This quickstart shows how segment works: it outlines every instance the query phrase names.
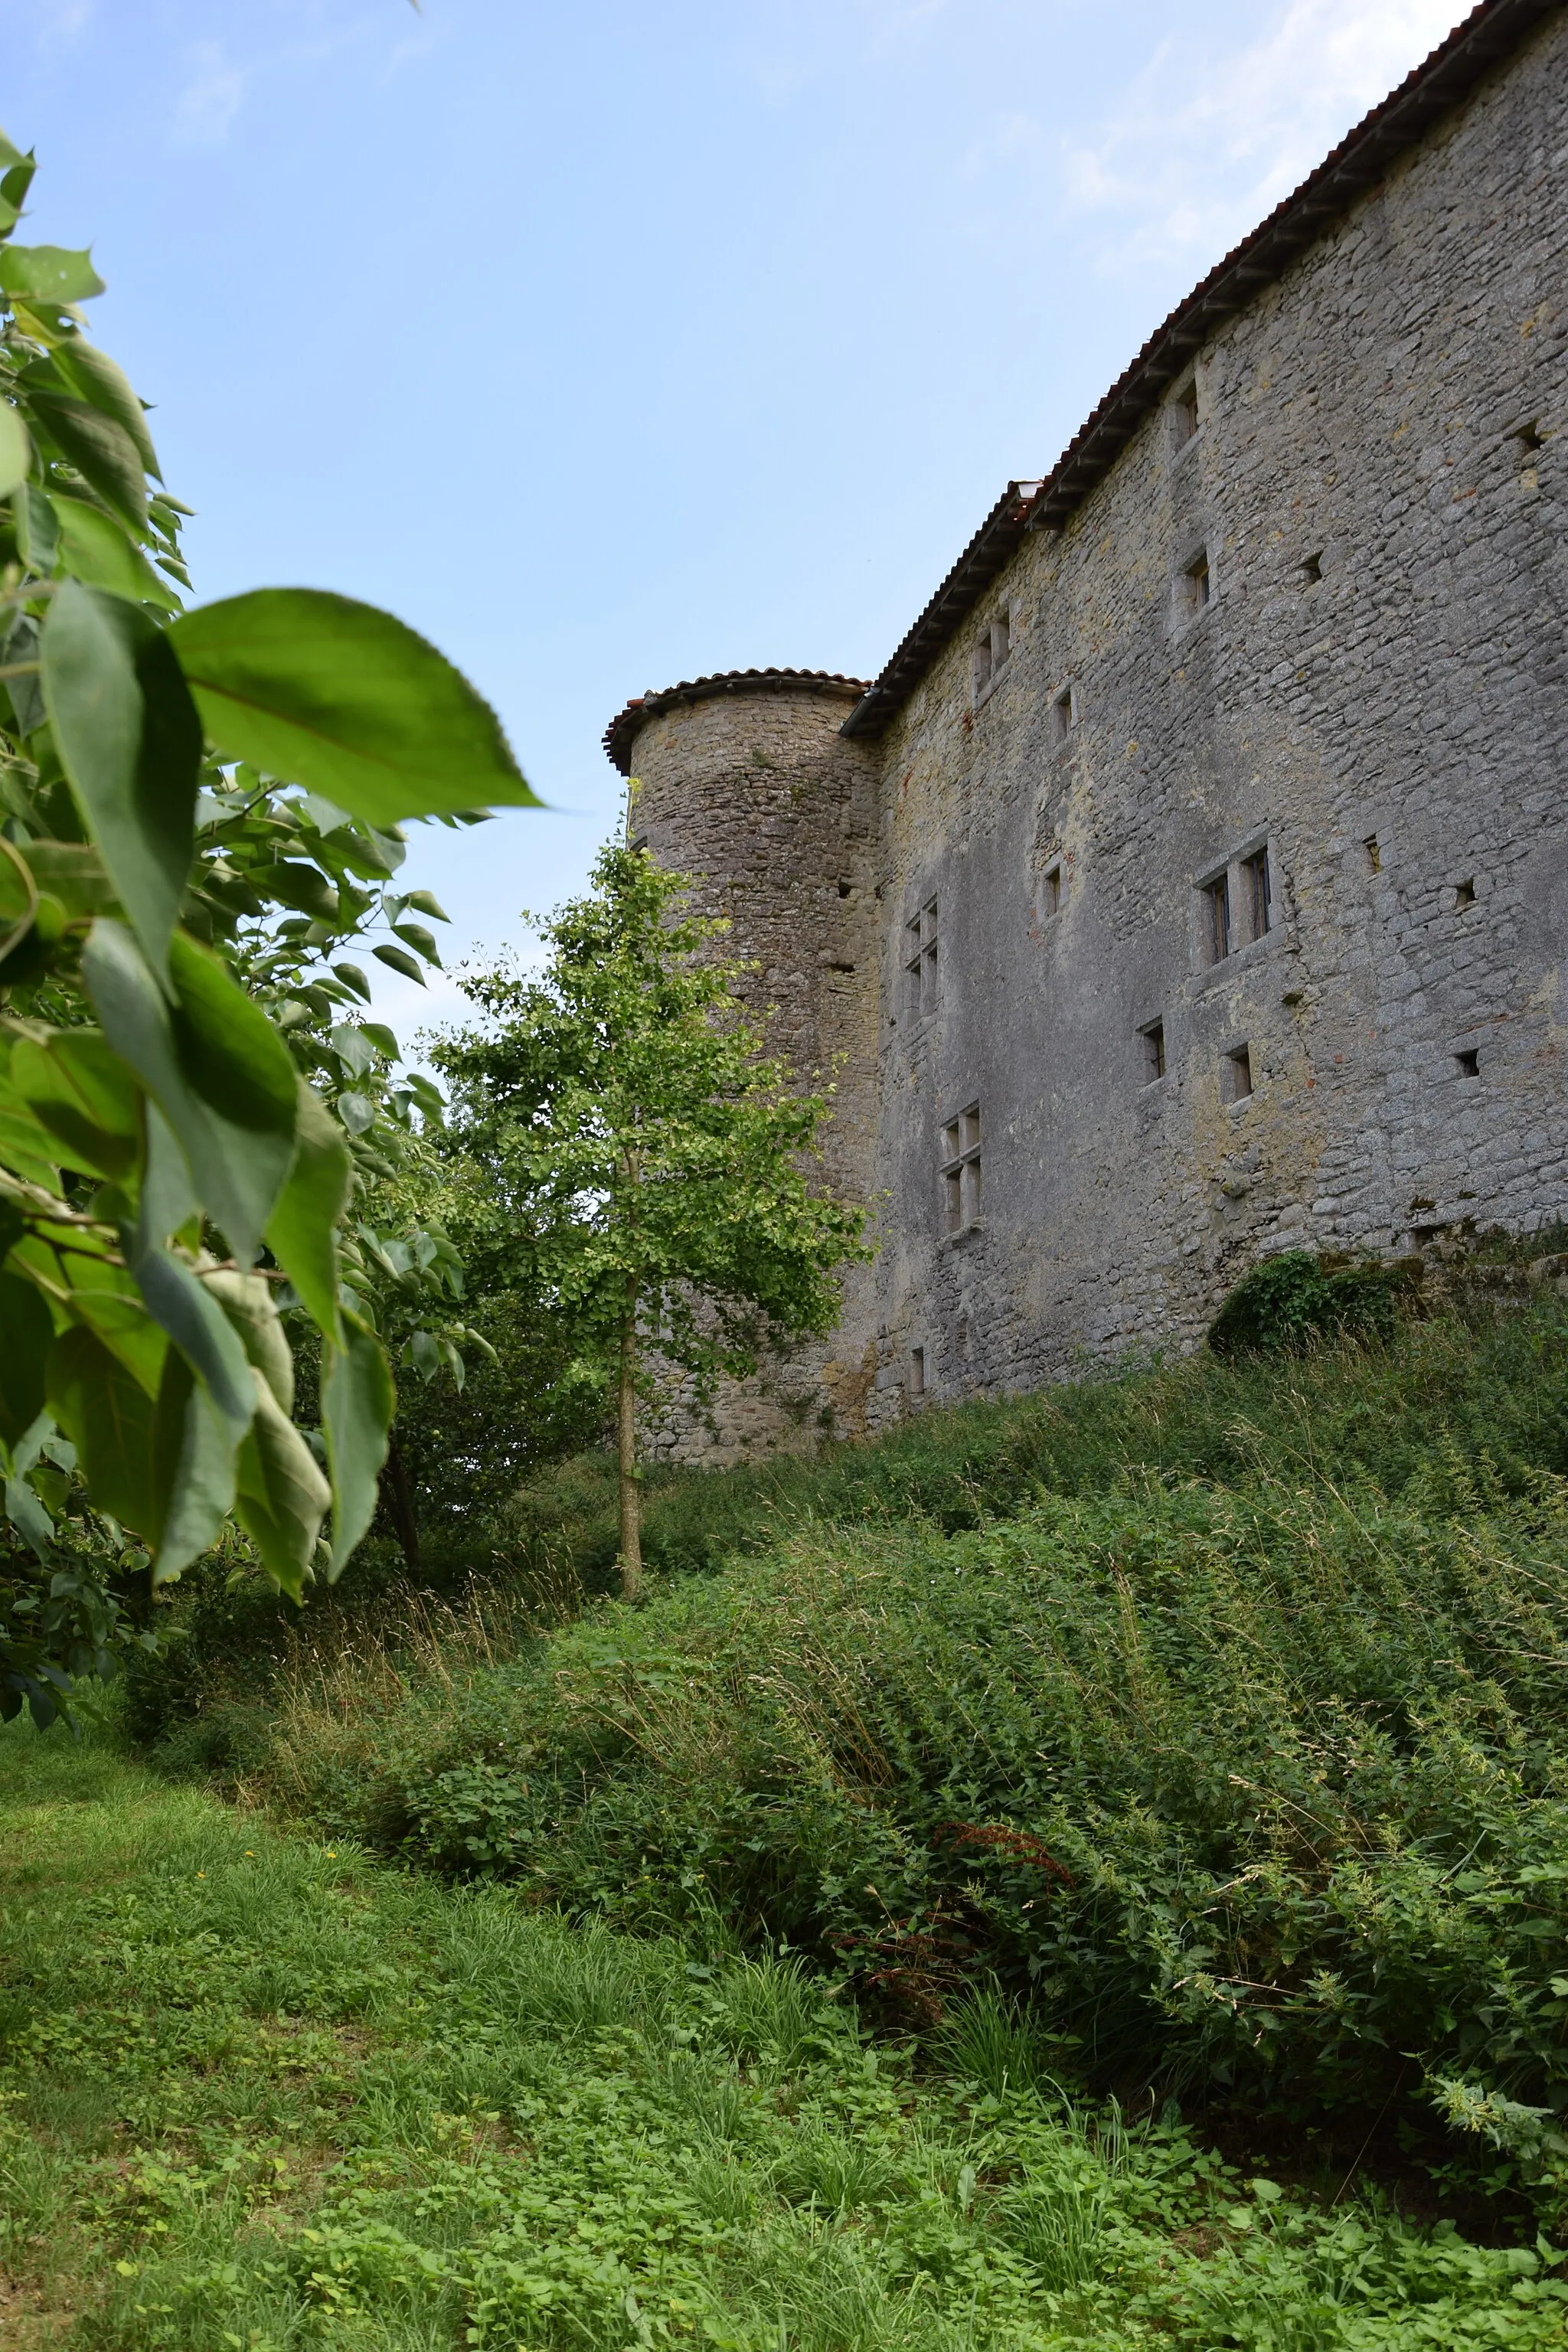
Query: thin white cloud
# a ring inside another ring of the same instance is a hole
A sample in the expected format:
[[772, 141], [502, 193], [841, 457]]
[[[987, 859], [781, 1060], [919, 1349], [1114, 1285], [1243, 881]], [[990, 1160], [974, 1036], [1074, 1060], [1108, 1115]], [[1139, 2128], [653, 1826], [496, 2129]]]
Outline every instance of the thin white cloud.
[[1117, 225], [1101, 257], [1109, 265], [1172, 257], [1217, 257], [1305, 175], [1327, 150], [1448, 33], [1465, 11], [1458, 0], [1276, 0], [1259, 37], [1226, 57], [1185, 31], [1180, 41], [1165, 41], [1135, 78], [1114, 112], [1080, 137], [1064, 142], [1065, 193], [1069, 212]]
[[247, 79], [245, 72], [227, 58], [218, 42], [202, 42], [194, 52], [194, 72], [174, 104], [174, 135], [181, 145], [216, 146], [223, 142], [245, 97]]

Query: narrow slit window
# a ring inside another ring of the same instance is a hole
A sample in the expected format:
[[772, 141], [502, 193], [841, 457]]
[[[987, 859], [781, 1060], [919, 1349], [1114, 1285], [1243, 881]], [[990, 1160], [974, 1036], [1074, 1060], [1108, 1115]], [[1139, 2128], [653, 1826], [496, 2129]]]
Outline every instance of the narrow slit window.
[[1250, 1097], [1254, 1090], [1253, 1074], [1248, 1045], [1243, 1045], [1229, 1050], [1225, 1056], [1221, 1073], [1223, 1099], [1228, 1104], [1239, 1103]]
[[1458, 1053], [1455, 1057], [1459, 1076], [1468, 1078], [1479, 1078], [1479, 1049], [1465, 1049]]
[[1211, 601], [1212, 586], [1208, 556], [1205, 550], [1184, 566], [1182, 578], [1182, 599], [1184, 611], [1189, 617], [1194, 617], [1205, 610]]
[[1163, 1022], [1155, 1022], [1145, 1026], [1141, 1033], [1143, 1060], [1143, 1083], [1149, 1086], [1163, 1078], [1166, 1073], [1166, 1055], [1165, 1035]]
[[909, 1385], [910, 1396], [917, 1399], [924, 1395], [926, 1384], [926, 1371], [925, 1350], [923, 1346], [915, 1346], [910, 1349]]
[[1310, 583], [1320, 582], [1322, 577], [1322, 560], [1321, 552], [1315, 552], [1305, 558], [1300, 567], [1304, 579]]
[[1369, 870], [1375, 875], [1382, 871], [1382, 855], [1378, 837], [1374, 835], [1364, 838], [1363, 846], [1367, 856]]
[[959, 1234], [978, 1223], [982, 1207], [981, 1116], [979, 1105], [974, 1103], [942, 1129], [943, 1161], [942, 1171], [945, 1227], [948, 1234]]
[[1003, 614], [993, 620], [990, 625], [991, 668], [993, 676], [1005, 666], [1010, 656], [1010, 615]]
[[1271, 883], [1268, 848], [1264, 846], [1244, 860], [1240, 869], [1244, 918], [1249, 941], [1263, 937], [1271, 928]]
[[1051, 730], [1053, 742], [1059, 745], [1066, 742], [1071, 732], [1074, 722], [1074, 705], [1071, 687], [1062, 689], [1054, 698], [1051, 705]]
[[1228, 873], [1222, 873], [1204, 887], [1202, 894], [1204, 904], [1204, 941], [1205, 959], [1212, 965], [1226, 960], [1231, 952], [1231, 919], [1229, 880]]
[[1196, 436], [1200, 421], [1195, 381], [1191, 381], [1174, 394], [1170, 404], [1172, 445], [1174, 452], [1183, 448]]
[[905, 952], [906, 994], [909, 1012], [915, 1018], [935, 1010], [938, 1000], [939, 965], [937, 899], [933, 897], [905, 925]]
[[1051, 866], [1044, 874], [1042, 887], [1042, 907], [1044, 914], [1050, 916], [1059, 911], [1063, 901], [1063, 870], [1059, 861]]
[[972, 681], [973, 695], [977, 699], [990, 684], [993, 672], [993, 661], [990, 636], [988, 632], [974, 644], [972, 653]]
[[1459, 880], [1455, 887], [1455, 910], [1462, 910], [1474, 905], [1476, 901], [1476, 888], [1474, 877]]

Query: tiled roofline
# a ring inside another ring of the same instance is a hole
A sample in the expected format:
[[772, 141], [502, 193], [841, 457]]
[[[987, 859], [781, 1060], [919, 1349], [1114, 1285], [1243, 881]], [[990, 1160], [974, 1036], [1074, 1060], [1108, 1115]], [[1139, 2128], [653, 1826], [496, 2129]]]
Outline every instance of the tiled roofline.
[[676, 706], [738, 693], [752, 694], [801, 692], [856, 698], [858, 708], [869, 690], [866, 681], [825, 672], [784, 668], [750, 669], [704, 676], [631, 700], [613, 719], [602, 738], [605, 751], [622, 774], [629, 776], [632, 748], [637, 732], [649, 719]]
[[1482, 0], [1455, 31], [1348, 135], [1305, 181], [1205, 278], [1156, 331], [1089, 416], [1049, 475], [1040, 481], [1012, 482], [842, 729], [845, 735], [875, 734], [885, 725], [1031, 529], [1059, 527], [1111, 467], [1137, 428], [1220, 323], [1240, 311], [1383, 174], [1392, 159], [1415, 143], [1438, 116], [1469, 93], [1488, 71], [1565, 0]]

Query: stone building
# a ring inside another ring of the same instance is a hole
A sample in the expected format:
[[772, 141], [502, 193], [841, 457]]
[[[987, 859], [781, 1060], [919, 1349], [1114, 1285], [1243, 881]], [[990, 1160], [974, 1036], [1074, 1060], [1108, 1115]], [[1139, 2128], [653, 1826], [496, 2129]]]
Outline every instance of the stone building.
[[[1126, 1351], [1191, 1344], [1239, 1271], [1267, 1253], [1300, 1245], [1395, 1252], [1466, 1216], [1526, 1232], [1568, 1214], [1568, 1005], [1561, 996], [1568, 913], [1568, 561], [1563, 425], [1568, 327], [1568, 16], [1552, 0], [1487, 0], [1166, 320], [1043, 479], [1011, 482], [875, 682], [776, 669], [702, 678], [633, 701], [606, 732], [609, 756], [643, 783], [638, 819], [658, 857], [696, 876], [779, 1010], [774, 1037], [803, 1074], [837, 1066], [830, 1177], [877, 1205], [878, 1260], [849, 1284], [840, 1331], [721, 1403], [718, 1449], [881, 1425], [920, 1398], [1025, 1389]], [[686, 1423], [679, 1450], [710, 1454], [716, 1438]]]

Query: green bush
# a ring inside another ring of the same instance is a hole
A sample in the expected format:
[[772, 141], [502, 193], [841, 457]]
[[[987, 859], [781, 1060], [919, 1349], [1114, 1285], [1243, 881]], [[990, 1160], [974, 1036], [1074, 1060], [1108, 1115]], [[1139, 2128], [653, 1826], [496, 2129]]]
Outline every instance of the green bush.
[[1419, 1269], [1405, 1261], [1395, 1265], [1325, 1259], [1306, 1251], [1288, 1251], [1268, 1259], [1251, 1270], [1231, 1292], [1209, 1328], [1208, 1343], [1217, 1355], [1300, 1353], [1314, 1341], [1341, 1334], [1388, 1340], [1394, 1332], [1397, 1298], [1414, 1289]]

